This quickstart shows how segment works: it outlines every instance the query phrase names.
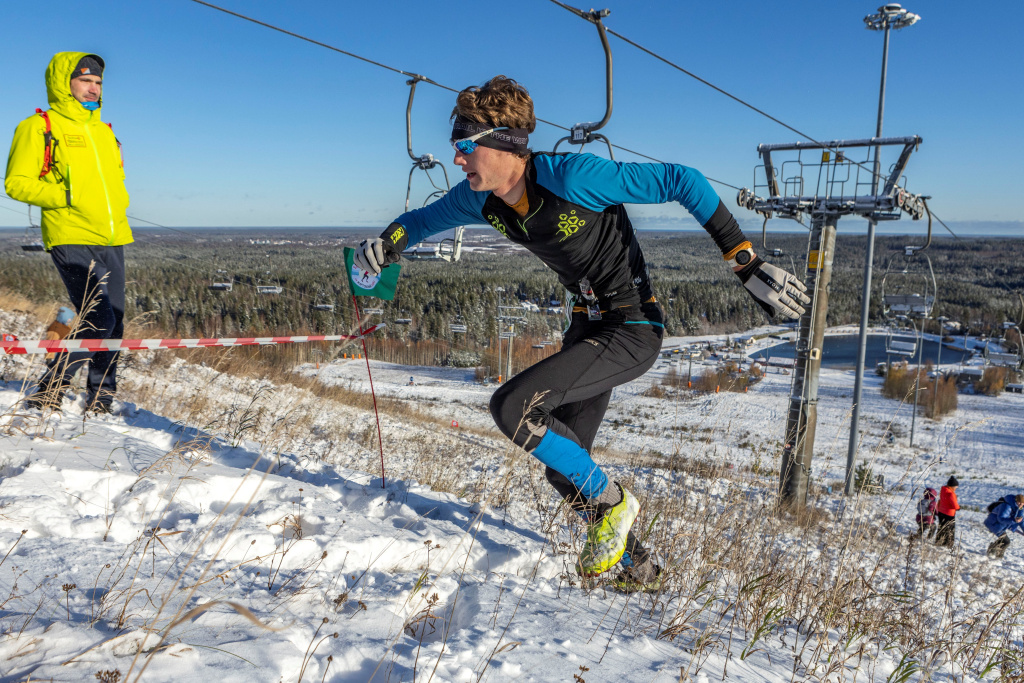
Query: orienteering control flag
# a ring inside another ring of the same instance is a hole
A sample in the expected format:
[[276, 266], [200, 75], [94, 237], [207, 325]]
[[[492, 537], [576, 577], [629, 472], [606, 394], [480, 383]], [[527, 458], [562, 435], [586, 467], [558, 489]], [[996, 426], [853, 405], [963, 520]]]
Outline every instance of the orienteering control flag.
[[370, 296], [385, 300], [393, 300], [401, 267], [397, 264], [392, 264], [384, 267], [379, 275], [359, 269], [354, 263], [354, 248], [346, 246], [344, 250], [346, 266], [349, 276], [349, 283], [354, 296]]

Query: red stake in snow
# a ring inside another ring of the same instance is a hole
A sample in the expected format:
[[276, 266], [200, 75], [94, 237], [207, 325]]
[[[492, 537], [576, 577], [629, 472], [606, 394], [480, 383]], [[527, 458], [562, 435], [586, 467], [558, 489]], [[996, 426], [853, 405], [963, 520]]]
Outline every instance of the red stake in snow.
[[[378, 437], [378, 442], [380, 450], [382, 481], [382, 489], [386, 488], [383, 447], [379, 415], [370, 368], [368, 353], [365, 340], [365, 333], [360, 335], [362, 341], [368, 374], [375, 414]], [[353, 292], [352, 298], [355, 309], [356, 320], [360, 320], [361, 317], [356, 296]], [[376, 327], [381, 327], [384, 325], [379, 323]], [[371, 331], [376, 328], [372, 328], [366, 332]]]

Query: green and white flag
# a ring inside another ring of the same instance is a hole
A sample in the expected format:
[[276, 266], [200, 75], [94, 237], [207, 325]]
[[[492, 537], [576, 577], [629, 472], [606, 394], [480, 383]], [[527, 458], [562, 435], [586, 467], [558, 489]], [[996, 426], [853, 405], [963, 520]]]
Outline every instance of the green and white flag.
[[368, 296], [386, 300], [393, 300], [400, 271], [400, 264], [391, 264], [383, 268], [380, 274], [363, 271], [354, 264], [354, 249], [346, 246], [344, 250], [346, 266], [349, 274], [349, 282], [354, 296]]

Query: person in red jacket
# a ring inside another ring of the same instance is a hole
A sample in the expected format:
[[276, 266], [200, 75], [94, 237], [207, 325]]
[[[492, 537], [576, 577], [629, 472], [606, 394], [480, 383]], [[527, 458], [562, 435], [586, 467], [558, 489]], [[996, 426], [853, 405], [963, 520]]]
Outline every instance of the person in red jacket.
[[955, 519], [956, 511], [960, 509], [955, 491], [960, 482], [952, 475], [946, 485], [941, 488], [937, 510], [938, 528], [935, 537], [935, 543], [940, 546], [953, 547], [955, 531]]

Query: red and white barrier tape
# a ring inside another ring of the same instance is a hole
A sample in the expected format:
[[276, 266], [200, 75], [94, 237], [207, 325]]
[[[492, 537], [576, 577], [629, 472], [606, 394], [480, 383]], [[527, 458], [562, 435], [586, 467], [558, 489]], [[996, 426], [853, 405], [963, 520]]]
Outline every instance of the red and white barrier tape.
[[379, 323], [354, 335], [322, 335], [234, 338], [184, 339], [69, 339], [52, 341], [44, 340], [19, 340], [13, 335], [0, 335], [0, 350], [7, 354], [37, 354], [54, 352], [148, 350], [265, 345], [326, 341], [348, 341], [363, 338], [385, 327], [384, 323]]

